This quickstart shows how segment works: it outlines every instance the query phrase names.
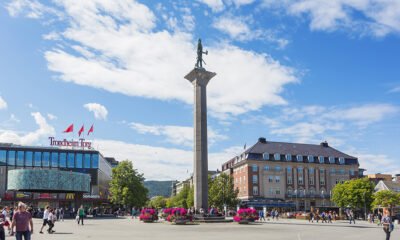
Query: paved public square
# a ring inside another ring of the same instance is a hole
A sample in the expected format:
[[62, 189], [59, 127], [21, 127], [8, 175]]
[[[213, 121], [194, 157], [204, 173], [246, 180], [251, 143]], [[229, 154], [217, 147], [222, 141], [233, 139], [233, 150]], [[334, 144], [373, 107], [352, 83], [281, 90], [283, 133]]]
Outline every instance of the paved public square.
[[[153, 223], [144, 223], [128, 218], [120, 218], [118, 219], [87, 219], [84, 226], [78, 226], [74, 220], [67, 220], [63, 222], [57, 222], [55, 227], [56, 233], [51, 235], [38, 233], [41, 221], [37, 219], [34, 220], [35, 233], [31, 238], [35, 240], [47, 239], [61, 239], [59, 240], [78, 239], [115, 240], [120, 239], [166, 239], [183, 240], [204, 239], [208, 240], [213, 239], [238, 239], [243, 240], [258, 239], [307, 240], [320, 239], [329, 240], [362, 239], [364, 240], [369, 239], [374, 240], [385, 239], [382, 228], [364, 222], [360, 222], [355, 225], [350, 225], [344, 222], [336, 222], [332, 224], [310, 223], [300, 220], [280, 220], [277, 222], [258, 223], [246, 225], [240, 225], [236, 223], [195, 224], [183, 226], [173, 225], [165, 222]], [[392, 234], [392, 239], [400, 239], [400, 230], [397, 226]], [[12, 237], [7, 237], [7, 239], [12, 239]]]

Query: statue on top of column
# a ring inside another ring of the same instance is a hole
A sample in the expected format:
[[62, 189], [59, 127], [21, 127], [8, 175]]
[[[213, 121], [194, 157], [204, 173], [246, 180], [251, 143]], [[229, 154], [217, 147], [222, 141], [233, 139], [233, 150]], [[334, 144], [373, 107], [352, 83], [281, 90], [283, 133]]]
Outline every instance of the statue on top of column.
[[200, 37], [198, 41], [197, 52], [197, 61], [195, 65], [195, 68], [202, 69], [203, 69], [202, 63], [206, 64], [202, 57], [202, 55], [203, 53], [207, 55], [208, 53], [208, 51], [203, 52], [203, 49]]

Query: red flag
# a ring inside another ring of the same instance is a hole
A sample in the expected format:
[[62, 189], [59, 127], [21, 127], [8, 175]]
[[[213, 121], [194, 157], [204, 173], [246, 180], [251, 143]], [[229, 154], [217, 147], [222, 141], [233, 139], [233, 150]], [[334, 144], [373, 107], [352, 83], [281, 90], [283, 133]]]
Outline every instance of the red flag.
[[88, 134], [93, 133], [94, 127], [93, 129], [93, 124], [89, 130], [87, 135], [90, 135]]
[[84, 132], [84, 125], [82, 125], [82, 126], [78, 133], [79, 137], [81, 136], [82, 132]]
[[65, 133], [73, 132], [73, 124], [71, 124], [65, 131], [64, 129], [64, 133]]

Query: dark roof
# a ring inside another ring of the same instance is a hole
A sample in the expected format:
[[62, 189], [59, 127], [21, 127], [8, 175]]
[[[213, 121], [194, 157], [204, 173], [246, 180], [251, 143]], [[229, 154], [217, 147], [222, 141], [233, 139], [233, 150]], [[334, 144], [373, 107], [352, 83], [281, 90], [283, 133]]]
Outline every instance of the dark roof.
[[386, 186], [391, 190], [394, 191], [398, 191], [396, 192], [400, 191], [400, 184], [399, 182], [387, 181], [383, 181]]
[[315, 156], [334, 157], [336, 158], [343, 157], [347, 159], [357, 159], [357, 158], [344, 153], [337, 150], [331, 147], [327, 143], [315, 144], [289, 143], [283, 142], [259, 141], [244, 152], [247, 153], [262, 154], [266, 152], [270, 154], [280, 153], [281, 154], [286, 154], [307, 156], [310, 155]]

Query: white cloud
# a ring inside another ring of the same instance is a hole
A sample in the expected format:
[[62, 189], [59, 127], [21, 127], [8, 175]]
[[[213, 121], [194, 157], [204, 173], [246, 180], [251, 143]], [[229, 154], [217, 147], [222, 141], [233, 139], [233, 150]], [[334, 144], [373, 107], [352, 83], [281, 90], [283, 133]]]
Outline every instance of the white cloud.
[[[179, 126], [163, 125], [147, 125], [139, 123], [129, 123], [130, 127], [136, 131], [141, 134], [149, 134], [166, 137], [166, 141], [173, 144], [191, 147], [193, 146], [193, 136], [194, 132], [192, 127]], [[218, 133], [211, 128], [208, 128], [208, 136], [209, 144], [211, 145], [218, 141], [226, 140], [227, 136]]]
[[57, 118], [58, 117], [50, 113], [48, 113], [47, 116], [48, 119], [51, 120], [56, 120]]
[[[177, 149], [135, 144], [112, 140], [104, 140], [95, 140], [94, 146], [98, 146], [103, 155], [115, 157], [118, 160], [124, 160], [128, 159], [132, 161], [134, 165], [139, 171], [143, 173], [146, 179], [159, 180], [182, 180], [188, 178], [193, 171], [193, 152]], [[221, 169], [222, 163], [234, 157], [238, 152], [239, 147], [230, 147], [221, 152], [213, 153], [209, 153], [209, 169], [212, 170]]]
[[398, 162], [385, 154], [378, 154], [361, 151], [351, 150], [349, 154], [358, 158], [360, 165], [360, 167], [365, 169], [367, 170], [366, 174], [381, 173], [396, 174], [400, 173], [400, 168]]
[[105, 120], [106, 120], [108, 113], [107, 109], [102, 105], [98, 103], [87, 103], [82, 106], [88, 110], [88, 111], [93, 112], [96, 119]]
[[305, 15], [309, 17], [310, 21], [310, 28], [313, 30], [331, 31], [345, 29], [358, 32], [362, 34], [367, 34], [380, 37], [392, 33], [400, 33], [400, 1], [396, 0], [332, 0], [328, 1], [320, 0], [286, 0], [282, 1], [270, 0], [264, 0], [265, 7], [280, 7], [285, 9], [288, 14], [297, 16], [301, 16]]
[[215, 12], [219, 12], [223, 10], [224, 8], [224, 2], [221, 0], [198, 0], [198, 1], [203, 3], [207, 5]]
[[7, 105], [8, 106], [6, 101], [0, 96], [0, 110], [5, 109], [7, 109]]
[[34, 112], [30, 114], [34, 117], [36, 124], [40, 127], [36, 130], [31, 132], [25, 133], [19, 133], [14, 131], [8, 130], [0, 130], [0, 142], [8, 142], [16, 144], [29, 145], [36, 144], [41, 140], [55, 134], [55, 130], [52, 126], [48, 124], [44, 116], [40, 115], [42, 114], [38, 112]]
[[[60, 80], [133, 96], [162, 100], [178, 100], [189, 104], [193, 103], [192, 86], [183, 77], [193, 68], [195, 61], [195, 45], [196, 41], [192, 35], [187, 32], [169, 32], [165, 30], [155, 30], [157, 20], [152, 11], [143, 5], [133, 1], [121, 0], [109, 2], [104, 0], [84, 1], [58, 0], [57, 4], [66, 14], [64, 31], [57, 32], [64, 40], [59, 42], [63, 47], [55, 46], [44, 53], [49, 69], [59, 74]], [[267, 54], [262, 54], [242, 49], [229, 44], [210, 44], [203, 40], [205, 49], [209, 50], [209, 55], [204, 58], [207, 63], [207, 69], [217, 72], [217, 76], [208, 85], [209, 109], [214, 116], [227, 117], [259, 109], [263, 106], [270, 105], [286, 104], [285, 100], [280, 96], [286, 84], [297, 82], [295, 70], [280, 63]]]
[[399, 93], [400, 91], [400, 86], [398, 86], [393, 88], [388, 92], [391, 93]]
[[22, 15], [26, 17], [36, 19], [44, 17], [44, 15], [48, 14], [55, 15], [61, 18], [62, 14], [53, 8], [48, 7], [40, 3], [39, 1], [35, 0], [14, 0], [9, 2], [6, 6], [6, 8], [11, 16], [15, 16]]

